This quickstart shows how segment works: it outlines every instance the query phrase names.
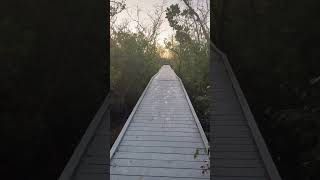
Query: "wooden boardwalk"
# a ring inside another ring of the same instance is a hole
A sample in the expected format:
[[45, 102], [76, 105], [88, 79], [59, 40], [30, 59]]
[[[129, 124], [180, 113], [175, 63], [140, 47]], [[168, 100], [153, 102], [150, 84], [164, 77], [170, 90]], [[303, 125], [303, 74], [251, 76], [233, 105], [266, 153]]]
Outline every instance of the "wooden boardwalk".
[[279, 180], [281, 179], [266, 146], [263, 138], [258, 128], [245, 98], [230, 65], [228, 60], [224, 54], [213, 46], [213, 50], [210, 55], [211, 60], [210, 69], [212, 85], [210, 94], [212, 95], [211, 99], [210, 122], [210, 132], [213, 146], [211, 146], [211, 160], [212, 164], [211, 169], [211, 179], [218, 180]]
[[[210, 178], [216, 180], [282, 180], [275, 166], [240, 87], [229, 63], [224, 54], [214, 48], [215, 52], [210, 54], [211, 62], [210, 66], [212, 86], [210, 90], [211, 97], [210, 124], [210, 132], [211, 145], [210, 150], [211, 172], [202, 173], [202, 166], [207, 164], [203, 161], [208, 161], [208, 156], [206, 152], [208, 148], [208, 142], [184, 87], [180, 79], [169, 66], [165, 65], [151, 79], [126, 122], [110, 151], [109, 144], [109, 112], [108, 107], [109, 98], [108, 96], [94, 118], [62, 173], [59, 180], [104, 180], [108, 179], [119, 180], [201, 180]], [[108, 159], [110, 156], [110, 165]]]
[[[110, 176], [112, 180], [154, 180], [163, 179], [167, 180], [180, 179], [189, 180], [206, 179], [210, 179], [209, 170], [203, 173], [201, 168], [209, 158], [205, 151], [208, 146], [208, 142], [190, 101], [181, 81], [176, 75], [169, 65], [164, 65], [154, 77], [150, 81], [131, 114], [114, 144], [110, 152]], [[197, 155], [196, 151], [200, 152]]]

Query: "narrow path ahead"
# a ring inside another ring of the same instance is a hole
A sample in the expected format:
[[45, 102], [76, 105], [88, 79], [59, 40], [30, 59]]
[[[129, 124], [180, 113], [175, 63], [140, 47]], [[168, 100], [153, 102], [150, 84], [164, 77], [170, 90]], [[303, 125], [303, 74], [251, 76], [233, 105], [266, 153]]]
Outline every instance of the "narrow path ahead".
[[169, 65], [164, 65], [159, 71], [151, 80], [136, 105], [113, 146], [110, 152], [110, 176], [112, 180], [159, 180], [163, 179], [167, 180], [180, 179], [186, 180], [209, 179], [210, 177], [209, 170], [203, 173], [201, 166], [205, 165], [209, 158], [206, 153], [206, 148], [208, 148], [208, 143], [201, 126], [186, 92], [181, 81], [176, 75]]
[[[110, 178], [114, 180], [201, 180], [210, 178], [209, 171], [203, 172], [202, 166], [206, 166], [209, 158], [206, 152], [208, 148], [208, 142], [181, 80], [176, 75], [170, 66], [164, 65], [150, 81], [137, 103], [110, 151], [110, 165], [108, 160], [109, 154], [109, 112], [109, 95], [97, 112], [58, 180], [105, 180]], [[210, 91], [212, 98], [210, 115], [211, 143], [215, 144], [211, 148], [211, 178], [217, 180], [282, 180], [278, 172], [266, 145], [229, 63], [227, 59], [223, 54], [219, 57], [216, 53], [212, 53], [211, 74], [212, 87]]]

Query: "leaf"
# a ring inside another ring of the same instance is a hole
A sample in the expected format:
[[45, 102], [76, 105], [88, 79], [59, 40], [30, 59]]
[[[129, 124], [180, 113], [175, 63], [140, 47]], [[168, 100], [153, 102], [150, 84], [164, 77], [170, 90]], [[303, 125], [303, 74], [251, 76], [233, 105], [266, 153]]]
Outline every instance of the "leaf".
[[199, 149], [197, 147], [196, 150], [194, 154], [194, 159], [196, 159], [196, 158], [199, 154]]

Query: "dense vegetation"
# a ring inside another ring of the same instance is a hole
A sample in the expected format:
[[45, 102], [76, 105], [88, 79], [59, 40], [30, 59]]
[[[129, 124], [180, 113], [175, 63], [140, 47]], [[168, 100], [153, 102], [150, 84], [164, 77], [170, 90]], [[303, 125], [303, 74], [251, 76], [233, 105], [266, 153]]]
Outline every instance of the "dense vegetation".
[[[204, 14], [201, 19], [199, 18], [200, 23], [195, 19], [193, 9], [182, 7], [177, 4], [173, 4], [166, 10], [166, 17], [168, 20], [171, 27], [176, 31], [175, 38], [176, 41], [171, 40], [166, 42], [166, 47], [173, 53], [173, 57], [172, 65], [177, 74], [182, 80], [202, 125], [206, 133], [208, 133], [210, 125], [208, 120], [209, 106], [209, 101], [207, 93], [209, 87], [209, 76], [208, 78], [209, 66], [208, 35], [209, 29], [206, 24], [208, 16]], [[205, 12], [205, 8], [202, 7], [201, 11]], [[208, 14], [209, 10], [210, 9], [206, 9]], [[203, 25], [204, 29], [199, 26]], [[209, 135], [206, 135], [209, 139]]]
[[105, 29], [106, 19], [104, 2], [83, 0], [71, 1], [34, 1], [7, 0], [1, 3], [0, 10], [0, 64], [0, 126], [1, 142], [0, 155], [1, 179], [48, 180], [57, 179], [91, 120], [108, 92], [108, 68], [106, 52], [106, 41], [107, 33]]
[[140, 33], [134, 33], [123, 27], [119, 29], [115, 29], [112, 31], [110, 43], [111, 50], [110, 67], [111, 93], [112, 97], [111, 110], [111, 130], [113, 135], [112, 138], [114, 141], [134, 106], [144, 89], [152, 75], [156, 73], [160, 66], [158, 62], [161, 60], [159, 53], [156, 47], [148, 41], [147, 37]]
[[[110, 3], [115, 13], [110, 15], [111, 19], [110, 45], [111, 49], [111, 88], [112, 96], [111, 127], [114, 141], [141, 94], [151, 77], [158, 71], [162, 64], [170, 64], [177, 74], [183, 81], [189, 95], [199, 117], [207, 133], [209, 129], [208, 116], [208, 106], [207, 89], [209, 85], [208, 78], [208, 53], [207, 40], [199, 25], [200, 22], [195, 22], [193, 18], [193, 13], [185, 6], [174, 4], [169, 7], [159, 6], [155, 8], [151, 24], [145, 27], [136, 19], [133, 20], [137, 22], [137, 27], [133, 29], [128, 28], [128, 22], [124, 22], [120, 25], [115, 23], [117, 14], [125, 9], [125, 5]], [[165, 47], [160, 45], [157, 41], [159, 33], [159, 28], [163, 22], [163, 16], [165, 16], [170, 25], [175, 31], [174, 37], [168, 37], [165, 43]], [[202, 23], [208, 20], [208, 13], [201, 18]], [[163, 56], [165, 52], [170, 55], [167, 57]], [[208, 27], [206, 27], [206, 32], [208, 32]]]
[[308, 180], [320, 178], [320, 97], [320, 47], [319, 43], [320, 35], [320, 14], [318, 9], [320, 2], [316, 0], [299, 1], [295, 0], [244, 0], [240, 1], [234, 0], [218, 0], [213, 3], [214, 7], [215, 39], [218, 47], [226, 53], [240, 82], [241, 87], [245, 93], [260, 129], [268, 145], [282, 177], [288, 180]]

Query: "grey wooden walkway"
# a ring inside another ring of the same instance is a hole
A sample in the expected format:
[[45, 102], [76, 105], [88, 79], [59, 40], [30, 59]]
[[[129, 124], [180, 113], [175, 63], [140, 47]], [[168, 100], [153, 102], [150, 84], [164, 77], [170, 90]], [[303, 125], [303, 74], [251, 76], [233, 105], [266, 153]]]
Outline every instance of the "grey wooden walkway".
[[109, 130], [109, 118], [110, 120], [109, 106], [110, 98], [108, 94], [86, 131], [81, 140], [75, 149], [71, 157], [59, 178], [59, 180], [105, 180], [109, 179], [109, 167], [108, 160], [110, 146], [109, 141], [110, 137]]
[[215, 180], [279, 180], [281, 179], [278, 172], [268, 151], [268, 149], [260, 132], [257, 126], [248, 104], [239, 85], [226, 56], [213, 45], [210, 55], [211, 62], [210, 66], [212, 86], [210, 95], [212, 95], [211, 100], [210, 120], [211, 144], [211, 160], [212, 164], [211, 169], [211, 178]]
[[[210, 148], [211, 174], [202, 174], [201, 167], [208, 158], [205, 151], [208, 147], [208, 143], [188, 96], [181, 81], [169, 66], [163, 66], [160, 70], [150, 81], [137, 103], [113, 146], [109, 150], [108, 126], [109, 112], [108, 108], [109, 96], [104, 102], [91, 123], [58, 180], [105, 180], [110, 178], [114, 180], [156, 180], [160, 179], [171, 180], [209, 179], [220, 180], [282, 180], [275, 166], [240, 87], [226, 56], [220, 51], [214, 47], [210, 55], [211, 62], [210, 66], [212, 81], [211, 95], [210, 128], [211, 144]], [[199, 149], [199, 155], [194, 158], [196, 149]], [[111, 163], [107, 164], [109, 156]]]
[[[163, 179], [167, 180], [180, 179], [189, 180], [206, 179], [210, 179], [209, 170], [203, 174], [201, 166], [206, 165], [204, 161], [209, 159], [206, 153], [206, 148], [208, 148], [208, 142], [190, 101], [181, 81], [176, 75], [169, 65], [164, 65], [154, 77], [150, 81], [140, 98], [114, 144], [110, 152], [110, 176], [112, 180], [154, 180]], [[198, 148], [200, 155], [194, 156]]]

